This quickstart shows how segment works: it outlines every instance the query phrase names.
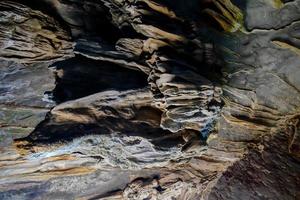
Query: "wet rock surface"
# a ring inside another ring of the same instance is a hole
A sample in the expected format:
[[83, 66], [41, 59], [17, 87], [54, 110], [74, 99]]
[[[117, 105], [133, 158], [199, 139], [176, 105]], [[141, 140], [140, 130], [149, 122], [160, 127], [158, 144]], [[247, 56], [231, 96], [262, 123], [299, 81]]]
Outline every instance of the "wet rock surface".
[[198, 1], [110, 0], [63, 0], [19, 1], [0, 1], [0, 137], [0, 199], [205, 199], [300, 199], [300, 164], [299, 159], [300, 135], [299, 131], [300, 83], [300, 1], [261, 0], [257, 1], [219, 0]]

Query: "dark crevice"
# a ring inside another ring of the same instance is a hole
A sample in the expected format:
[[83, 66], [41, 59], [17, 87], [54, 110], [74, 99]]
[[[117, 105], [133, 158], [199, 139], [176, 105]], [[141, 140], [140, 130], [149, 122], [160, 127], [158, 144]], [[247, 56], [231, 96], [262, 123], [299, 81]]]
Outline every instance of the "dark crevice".
[[[126, 119], [119, 117], [110, 117], [108, 116], [101, 119], [95, 119], [95, 122], [85, 123], [78, 123], [71, 121], [67, 122], [67, 121], [62, 124], [56, 123], [52, 117], [51, 113], [48, 113], [44, 121], [38, 124], [32, 133], [27, 137], [14, 140], [18, 143], [21, 142], [19, 148], [29, 149], [33, 146], [46, 145], [50, 145], [58, 142], [63, 143], [71, 141], [76, 138], [89, 135], [99, 135], [117, 133], [124, 136], [137, 136], [145, 138], [153, 143], [157, 149], [171, 148], [184, 143], [184, 142], [180, 134], [174, 134], [166, 130], [161, 129], [159, 125], [156, 127], [147, 123], [147, 120], [151, 120], [151, 118], [156, 118], [156, 120], [160, 120], [161, 111], [150, 107], [137, 110], [136, 112], [137, 117], [132, 119]], [[64, 109], [64, 113], [71, 113], [74, 115], [88, 116], [89, 118], [93, 118], [93, 113], [87, 108], [79, 108], [75, 109], [73, 108], [68, 110]], [[140, 115], [148, 115], [149, 119], [144, 116], [144, 119], [138, 116]], [[24, 147], [22, 141], [27, 141], [28, 143]], [[114, 114], [118, 116], [118, 113]], [[161, 138], [163, 134], [164, 138]]]
[[96, 93], [108, 90], [115, 90], [122, 91], [126, 90], [133, 89], [143, 88], [148, 85], [147, 80], [147, 76], [143, 73], [139, 71], [131, 70], [118, 65], [107, 62], [97, 61], [89, 59], [79, 55], [78, 55], [74, 58], [73, 58], [55, 63], [53, 66], [55, 66], [56, 86], [53, 92], [53, 96], [54, 100], [58, 103], [83, 97]]

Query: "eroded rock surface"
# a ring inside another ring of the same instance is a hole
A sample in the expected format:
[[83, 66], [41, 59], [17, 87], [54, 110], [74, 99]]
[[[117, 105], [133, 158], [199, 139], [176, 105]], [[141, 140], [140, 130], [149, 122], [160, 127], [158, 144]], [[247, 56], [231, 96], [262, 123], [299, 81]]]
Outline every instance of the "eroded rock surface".
[[41, 62], [63, 59], [72, 56], [72, 52], [73, 46], [68, 32], [62, 28], [60, 24], [51, 17], [44, 14], [38, 11], [33, 10], [26, 6], [7, 1], [2, 1], [0, 5], [1, 10], [0, 14], [1, 18], [0, 50], [0, 58], [25, 63]]
[[[300, 26], [300, 1], [261, 0], [257, 1], [217, 0], [194, 1], [114, 0], [44, 0], [40, 1], [17, 1], [25, 5], [4, 1], [0, 4], [4, 33], [0, 32], [0, 43], [17, 45], [13, 47], [4, 46], [1, 52], [1, 84], [0, 111], [1, 115], [0, 199], [210, 199], [299, 199], [300, 171], [299, 153], [300, 141], [299, 109], [300, 105], [300, 44], [299, 40]], [[16, 34], [7, 34], [12, 27], [22, 32], [22, 42]]]

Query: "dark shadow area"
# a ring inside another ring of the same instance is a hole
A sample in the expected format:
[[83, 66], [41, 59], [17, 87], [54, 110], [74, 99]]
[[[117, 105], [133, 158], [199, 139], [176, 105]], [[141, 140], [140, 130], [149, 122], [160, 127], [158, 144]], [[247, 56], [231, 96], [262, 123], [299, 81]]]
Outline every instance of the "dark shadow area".
[[243, 0], [232, 0], [232, 3], [238, 7], [243, 11], [246, 10], [247, 6], [247, 1]]
[[147, 80], [147, 76], [143, 72], [135, 70], [128, 69], [118, 65], [107, 62], [97, 61], [86, 58], [82, 56], [76, 56], [76, 57], [63, 61], [58, 62], [54, 64], [55, 68], [56, 86], [53, 92], [53, 96], [54, 100], [58, 103], [83, 97], [96, 93], [107, 90], [116, 90], [121, 91], [125, 90], [143, 88], [148, 85]]
[[[133, 136], [137, 136], [145, 138], [152, 142], [157, 148], [170, 148], [185, 143], [180, 134], [175, 134], [170, 132], [159, 127], [159, 123], [161, 115], [161, 111], [157, 109], [149, 107], [144, 107], [135, 111], [136, 115], [134, 118], [130, 119], [115, 116], [115, 117], [107, 115], [108, 116], [95, 117], [95, 121], [88, 123], [80, 123], [72, 121], [67, 118], [62, 122], [57, 122], [57, 119], [50, 114], [49, 112], [45, 119], [45, 120], [38, 124], [33, 132], [25, 138], [15, 139], [15, 143], [18, 148], [31, 150], [35, 146], [50, 145], [59, 142], [68, 142], [73, 140], [73, 139], [88, 135], [106, 134], [119, 133], [120, 135]], [[92, 112], [87, 108], [79, 108], [73, 109], [64, 110], [65, 113], [69, 112], [75, 115], [85, 115], [90, 116]], [[111, 112], [115, 112], [117, 111], [110, 107], [104, 108], [100, 108]], [[153, 124], [153, 120], [158, 122]]]
[[190, 52], [186, 53], [180, 52], [173, 48], [169, 47], [162, 47], [160, 50], [171, 60], [162, 63], [165, 67], [172, 66], [172, 70], [177, 71], [187, 71], [189, 70], [204, 77], [204, 78], [217, 84], [221, 78], [221, 73], [222, 63], [220, 63], [221, 59], [220, 57], [216, 58], [216, 53], [214, 47], [212, 43], [208, 43], [211, 45], [210, 48], [203, 46], [203, 50], [201, 54], [199, 54], [196, 52], [200, 47], [196, 45], [191, 43], [185, 47], [184, 52]]

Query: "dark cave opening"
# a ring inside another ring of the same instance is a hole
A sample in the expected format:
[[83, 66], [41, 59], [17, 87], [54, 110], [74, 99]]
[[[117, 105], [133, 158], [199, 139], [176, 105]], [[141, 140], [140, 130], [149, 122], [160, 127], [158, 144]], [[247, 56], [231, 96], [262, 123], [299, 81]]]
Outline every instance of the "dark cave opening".
[[112, 63], [100, 61], [92, 60], [79, 55], [76, 56], [76, 57], [66, 60], [58, 62], [52, 65], [56, 79], [56, 87], [52, 92], [53, 100], [58, 103], [83, 97], [96, 93], [101, 92], [107, 90], [113, 90], [122, 91], [132, 89], [137, 89], [146, 87], [148, 85], [147, 80], [147, 75], [140, 71], [129, 69]]

